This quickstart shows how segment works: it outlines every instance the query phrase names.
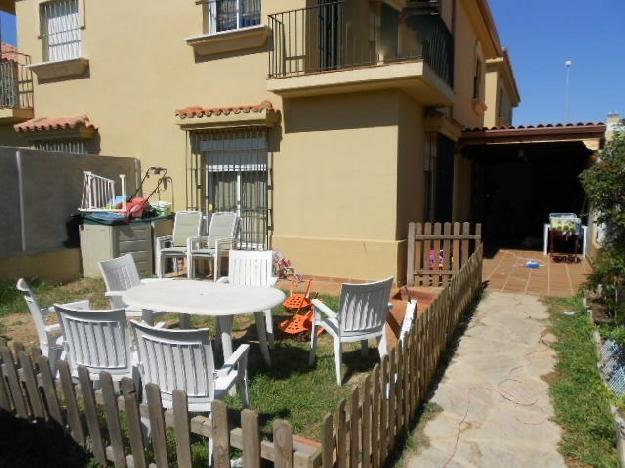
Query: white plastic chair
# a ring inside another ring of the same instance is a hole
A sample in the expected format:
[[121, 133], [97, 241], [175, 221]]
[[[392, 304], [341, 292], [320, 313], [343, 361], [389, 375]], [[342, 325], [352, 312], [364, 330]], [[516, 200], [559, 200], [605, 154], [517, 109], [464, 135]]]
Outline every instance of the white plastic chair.
[[173, 403], [172, 398], [173, 391], [177, 389], [184, 390], [187, 394], [190, 412], [210, 412], [210, 403], [216, 399], [223, 399], [230, 389], [237, 383], [245, 407], [249, 406], [249, 398], [247, 374], [247, 365], [249, 345], [241, 345], [226, 361], [221, 369], [215, 369], [212, 345], [208, 329], [186, 330], [171, 330], [155, 328], [130, 320], [131, 328], [136, 339], [138, 352], [138, 367], [143, 386], [150, 382], [156, 384], [161, 388], [163, 406], [170, 409]]
[[[36, 296], [30, 288], [27, 282], [21, 277], [17, 282], [16, 288], [23, 293], [24, 299], [31, 313], [39, 339], [39, 343], [42, 354], [48, 358], [52, 373], [56, 374], [58, 362], [62, 357], [63, 349], [63, 335], [60, 323], [46, 324], [46, 318], [51, 314], [56, 314], [54, 307], [42, 308], [39, 303]], [[69, 307], [76, 309], [90, 309], [90, 304], [88, 300], [85, 300], [63, 305]]]
[[[253, 251], [231, 250], [229, 254], [229, 267], [228, 276], [220, 278], [217, 283], [226, 283], [237, 286], [264, 287], [274, 287], [279, 279], [273, 275], [273, 251]], [[260, 341], [262, 331], [265, 330], [268, 344], [272, 350], [274, 346], [274, 340], [273, 323], [271, 310], [264, 311], [264, 324], [257, 322], [257, 329]], [[261, 351], [264, 351], [261, 344]]]
[[125, 309], [104, 310], [79, 310], [55, 303], [54, 307], [60, 317], [65, 336], [64, 346], [73, 377], [78, 377], [78, 366], [85, 366], [88, 371], [91, 380], [98, 381], [100, 372], [105, 371], [111, 374], [114, 381], [118, 382], [125, 377], [135, 377], [132, 372], [136, 358], [131, 353]]
[[174, 220], [174, 226], [172, 235], [157, 237], [155, 243], [155, 258], [156, 272], [158, 277], [162, 277], [165, 272], [165, 263], [167, 259], [187, 258], [187, 238], [199, 236], [201, 232], [202, 214], [200, 211], [181, 211], [176, 213]]
[[309, 356], [309, 365], [314, 364], [316, 355], [317, 337], [317, 328], [322, 327], [334, 338], [334, 348], [337, 385], [341, 386], [341, 364], [342, 360], [341, 349], [342, 343], [355, 342], [361, 342], [364, 353], [368, 348], [368, 339], [375, 338], [380, 341], [379, 346], [381, 354], [386, 352], [386, 340], [384, 327], [390, 308], [389, 301], [393, 277], [381, 281], [363, 284], [343, 284], [341, 292], [338, 314], [318, 299], [312, 301], [315, 316], [311, 336], [311, 348]]
[[[125, 308], [128, 317], [142, 317], [144, 311], [127, 306], [122, 300], [122, 296], [125, 291], [140, 284], [154, 282], [170, 281], [173, 279], [167, 278], [148, 278], [140, 279], [139, 274], [134, 259], [130, 253], [117, 258], [98, 262], [98, 265], [106, 286], [107, 291], [104, 295], [109, 298], [113, 309]], [[159, 311], [151, 311], [157, 313]]]
[[194, 278], [195, 274], [194, 260], [198, 258], [213, 258], [213, 279], [217, 280], [220, 274], [219, 263], [220, 256], [226, 251], [234, 248], [236, 240], [237, 231], [239, 226], [239, 218], [237, 214], [233, 212], [218, 212], [211, 215], [208, 231], [208, 236], [199, 236], [189, 237], [187, 247], [187, 261], [188, 265], [187, 270], [188, 278]]

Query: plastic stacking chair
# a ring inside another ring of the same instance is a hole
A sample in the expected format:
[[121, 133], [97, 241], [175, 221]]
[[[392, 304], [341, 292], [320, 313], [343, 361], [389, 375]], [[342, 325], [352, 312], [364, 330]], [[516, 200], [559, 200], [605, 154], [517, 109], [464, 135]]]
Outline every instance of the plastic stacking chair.
[[386, 340], [384, 326], [390, 309], [389, 300], [393, 277], [381, 281], [363, 284], [343, 284], [340, 297], [339, 311], [335, 312], [317, 298], [312, 301], [315, 314], [313, 328], [311, 332], [311, 348], [309, 356], [309, 365], [314, 364], [316, 355], [317, 337], [317, 327], [323, 327], [334, 339], [334, 348], [337, 385], [341, 386], [341, 344], [351, 342], [361, 342], [364, 352], [368, 347], [368, 339], [375, 338], [379, 340], [379, 347], [381, 352], [386, 352]]

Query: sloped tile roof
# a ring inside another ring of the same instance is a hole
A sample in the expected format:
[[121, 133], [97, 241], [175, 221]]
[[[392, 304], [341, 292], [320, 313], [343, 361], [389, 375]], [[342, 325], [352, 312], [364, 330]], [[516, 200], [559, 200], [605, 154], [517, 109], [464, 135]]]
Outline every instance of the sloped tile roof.
[[0, 45], [0, 52], [2, 60], [18, 61], [18, 57], [19, 53], [17, 48], [11, 44], [3, 42]]
[[245, 105], [230, 107], [216, 107], [210, 108], [199, 106], [195, 106], [187, 107], [182, 109], [176, 110], [176, 117], [180, 119], [208, 117], [215, 116], [246, 113], [260, 113], [264, 111], [273, 111], [274, 109], [272, 103], [268, 101], [262, 101], [261, 103], [254, 105]]
[[482, 132], [486, 131], [509, 130], [527, 130], [538, 129], [561, 128], [586, 127], [595, 127], [606, 125], [602, 122], [594, 123], [596, 122], [579, 122], [577, 123], [558, 123], [554, 124], [550, 123], [541, 123], [534, 125], [523, 125], [515, 126], [511, 125], [505, 126], [485, 127], [471, 128], [465, 128], [463, 132]]
[[14, 125], [14, 129], [18, 132], [30, 132], [47, 131], [69, 129], [86, 128], [94, 130], [98, 128], [90, 121], [89, 117], [85, 115], [80, 115], [82, 116], [54, 118], [42, 117], [29, 120], [19, 124]]

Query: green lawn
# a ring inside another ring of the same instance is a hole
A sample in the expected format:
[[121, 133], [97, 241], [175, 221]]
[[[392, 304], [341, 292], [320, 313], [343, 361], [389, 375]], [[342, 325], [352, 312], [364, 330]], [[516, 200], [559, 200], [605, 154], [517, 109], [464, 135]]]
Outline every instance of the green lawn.
[[[349, 394], [351, 387], [360, 383], [363, 373], [371, 370], [378, 360], [377, 350], [371, 349], [368, 357], [363, 358], [357, 345], [345, 347], [343, 368], [345, 384], [341, 387], [336, 386], [334, 372], [334, 361], [331, 338], [327, 334], [319, 338], [316, 366], [308, 367], [309, 342], [281, 337], [277, 324], [287, 316], [282, 308], [275, 310], [274, 327], [277, 335], [276, 348], [272, 352], [272, 367], [266, 366], [259, 352], [254, 322], [249, 316], [236, 317], [234, 327], [235, 348], [239, 343], [250, 343], [252, 347], [248, 369], [250, 376], [250, 391], [251, 407], [259, 412], [263, 431], [271, 433], [271, 421], [277, 418], [286, 419], [293, 425], [295, 432], [306, 437], [319, 438], [324, 413], [333, 411], [341, 398]], [[103, 297], [104, 287], [102, 280], [84, 278], [60, 287], [35, 281], [33, 287], [43, 306], [89, 298], [96, 308], [106, 308], [109, 302]], [[15, 289], [14, 284], [0, 284], [0, 325], [13, 318], [7, 329], [0, 332], [10, 339], [17, 339], [26, 343], [35, 343], [37, 339], [24, 301]], [[214, 319], [205, 317], [193, 317], [192, 322], [195, 327], [207, 327], [214, 331]], [[235, 422], [241, 405], [239, 397], [229, 397], [226, 404], [233, 409], [231, 416]], [[337, 308], [338, 298], [323, 295], [322, 299], [332, 308]], [[176, 326], [177, 316], [166, 317], [171, 326]]]
[[[548, 299], [552, 331], [559, 340], [554, 346], [558, 356], [558, 362], [555, 369], [555, 374], [549, 378], [550, 390], [556, 414], [555, 420], [564, 430], [561, 448], [563, 455], [573, 462], [571, 466], [585, 465], [601, 467], [617, 467], [618, 463], [615, 447], [616, 439], [615, 427], [609, 406], [610, 395], [603, 383], [598, 370], [594, 342], [592, 338], [593, 327], [579, 298], [572, 299]], [[562, 313], [567, 310], [574, 310], [576, 315], [566, 315]]]

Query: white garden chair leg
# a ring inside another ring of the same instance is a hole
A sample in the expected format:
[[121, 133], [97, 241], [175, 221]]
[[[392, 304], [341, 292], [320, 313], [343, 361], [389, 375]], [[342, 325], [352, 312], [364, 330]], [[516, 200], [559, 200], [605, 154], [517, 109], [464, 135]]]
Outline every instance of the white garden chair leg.
[[270, 349], [274, 349], [275, 341], [274, 342], [273, 321], [272, 314], [271, 310], [266, 310], [264, 313], [265, 317], [266, 333], [268, 344]]
[[314, 324], [311, 331], [311, 346], [309, 354], [309, 365], [311, 366], [314, 364], [316, 356], [317, 338], [317, 328]]
[[334, 342], [334, 353], [335, 357], [336, 377], [337, 385], [340, 386], [342, 381], [341, 376], [342, 355], [341, 354], [341, 343], [339, 339], [335, 337]]
[[384, 329], [382, 334], [380, 338], [378, 338], [378, 350], [380, 358], [381, 359], [386, 355], [388, 354], [387, 342], [386, 333], [386, 329]]

